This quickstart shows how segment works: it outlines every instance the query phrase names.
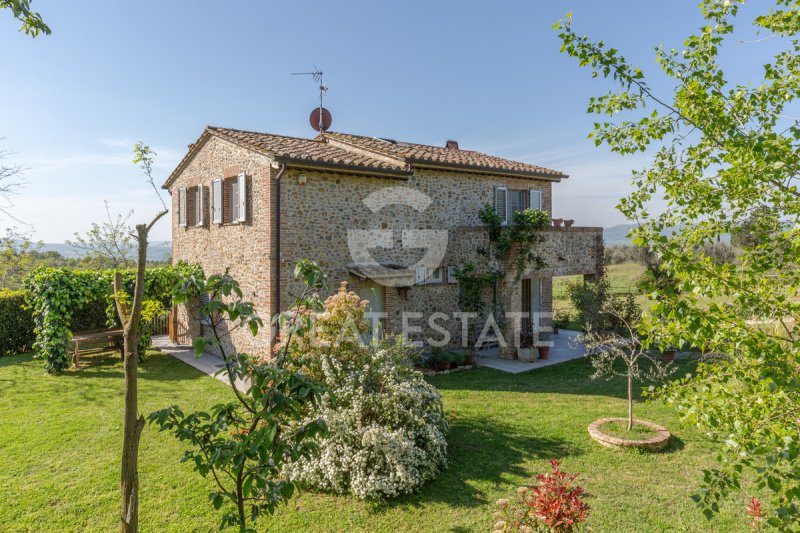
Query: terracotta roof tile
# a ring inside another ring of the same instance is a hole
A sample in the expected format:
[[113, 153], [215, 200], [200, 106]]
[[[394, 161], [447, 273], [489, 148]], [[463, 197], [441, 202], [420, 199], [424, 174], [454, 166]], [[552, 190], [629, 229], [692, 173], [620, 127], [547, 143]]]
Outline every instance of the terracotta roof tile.
[[541, 177], [559, 180], [568, 176], [560, 172], [539, 166], [501, 158], [474, 151], [394, 141], [370, 137], [333, 132], [328, 132], [311, 139], [208, 126], [166, 181], [163, 187], [168, 187], [194, 155], [202, 143], [212, 134], [234, 143], [274, 157], [280, 162], [291, 164], [339, 168], [345, 170], [401, 176], [410, 175], [413, 166], [435, 165], [471, 171], [501, 174], [507, 173], [527, 177]]
[[506, 159], [474, 151], [427, 145], [376, 138], [335, 132], [327, 132], [317, 138], [326, 137], [361, 148], [400, 158], [411, 164], [418, 163], [430, 163], [496, 171], [509, 171], [518, 173], [557, 178], [564, 178], [568, 176], [558, 171], [539, 166]]
[[399, 159], [392, 162], [388, 158], [372, 157], [363, 153], [358, 153], [335, 146], [322, 139], [309, 139], [215, 127], [207, 127], [211, 132], [236, 143], [247, 145], [259, 151], [265, 152], [278, 158], [284, 158], [292, 160], [355, 166], [367, 169], [378, 169], [404, 171], [410, 171], [409, 166]]

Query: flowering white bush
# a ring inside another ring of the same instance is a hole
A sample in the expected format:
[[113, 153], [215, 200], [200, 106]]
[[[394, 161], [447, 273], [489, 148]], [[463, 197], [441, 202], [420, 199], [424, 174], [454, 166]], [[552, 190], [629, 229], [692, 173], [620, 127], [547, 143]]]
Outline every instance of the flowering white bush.
[[326, 300], [324, 312], [311, 312], [314, 327], [301, 337], [282, 336], [281, 344], [288, 343], [293, 361], [315, 380], [329, 388], [321, 402], [301, 423], [321, 418], [327, 426], [329, 434], [319, 440], [320, 452], [313, 458], [301, 459], [284, 467], [290, 479], [325, 490], [343, 493], [351, 492], [361, 498], [383, 499], [414, 491], [446, 466], [446, 424], [440, 394], [410, 364], [416, 351], [397, 338], [366, 346], [358, 339], [370, 326], [363, 316], [368, 302], [362, 300], [343, 283], [338, 292]]
[[316, 457], [301, 460], [287, 466], [287, 474], [294, 480], [326, 490], [342, 493], [351, 492], [360, 498], [382, 499], [414, 491], [427, 481], [433, 479], [446, 464], [446, 425], [440, 393], [425, 381], [420, 373], [409, 366], [407, 357], [409, 349], [400, 343], [385, 342], [380, 345], [367, 348], [359, 357], [342, 362], [336, 355], [324, 354], [320, 356], [322, 382], [331, 390], [323, 398], [321, 404], [303, 423], [321, 417], [328, 427], [328, 435], [319, 441], [320, 451]]

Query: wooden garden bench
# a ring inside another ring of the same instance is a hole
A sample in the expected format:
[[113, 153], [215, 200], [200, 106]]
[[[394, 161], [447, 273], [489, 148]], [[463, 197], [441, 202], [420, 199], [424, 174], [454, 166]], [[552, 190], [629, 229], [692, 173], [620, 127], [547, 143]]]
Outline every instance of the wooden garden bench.
[[73, 335], [72, 342], [74, 348], [72, 360], [73, 365], [77, 366], [79, 362], [79, 357], [81, 353], [96, 353], [106, 351], [111, 348], [119, 349], [122, 357], [124, 359], [124, 341], [122, 329], [99, 329], [83, 332], [79, 332]]

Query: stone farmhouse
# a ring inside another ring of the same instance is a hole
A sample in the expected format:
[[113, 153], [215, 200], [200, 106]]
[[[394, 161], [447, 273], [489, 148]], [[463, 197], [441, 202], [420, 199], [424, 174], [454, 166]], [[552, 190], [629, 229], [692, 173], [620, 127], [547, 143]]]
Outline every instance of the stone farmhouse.
[[[328, 131], [310, 139], [213, 127], [206, 128], [162, 186], [171, 193], [173, 261], [199, 262], [207, 275], [223, 272], [227, 267], [265, 320], [287, 307], [298, 290], [293, 274], [294, 264], [303, 257], [317, 262], [327, 274], [332, 293], [343, 280], [363, 297], [386, 333], [410, 332], [411, 337], [462, 344], [465, 324], [469, 331], [481, 328], [477, 318], [459, 312], [459, 286], [454, 269], [470, 261], [478, 266], [487, 260], [477, 251], [488, 244], [487, 232], [477, 214], [487, 202], [509, 223], [513, 212], [528, 207], [552, 211], [553, 185], [568, 177], [558, 171], [459, 148], [456, 141], [447, 141], [445, 146], [432, 146]], [[546, 263], [540, 270], [530, 266], [518, 280], [512, 268], [499, 285], [497, 299], [504, 310], [526, 313], [552, 311], [552, 276], [573, 275], [595, 276], [603, 270], [602, 228], [574, 227], [549, 227], [540, 246]], [[236, 331], [230, 336], [236, 350], [264, 356], [269, 355], [274, 338], [267, 332], [254, 337], [243, 331]], [[180, 308], [174, 323], [183, 336], [203, 335], [203, 325], [191, 308]], [[500, 328], [509, 346], [502, 355], [514, 358], [513, 337], [518, 334], [510, 320], [500, 320]]]

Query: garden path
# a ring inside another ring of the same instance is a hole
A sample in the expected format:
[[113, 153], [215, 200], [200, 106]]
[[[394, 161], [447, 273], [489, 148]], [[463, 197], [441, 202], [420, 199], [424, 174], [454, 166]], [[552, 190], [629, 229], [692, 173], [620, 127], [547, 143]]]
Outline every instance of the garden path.
[[[204, 352], [199, 358], [195, 357], [192, 345], [173, 345], [165, 334], [160, 336], [153, 336], [153, 346], [188, 365], [193, 367], [210, 376], [214, 377], [225, 384], [229, 384], [228, 372], [216, 373], [225, 368], [224, 361], [220, 357]], [[240, 392], [245, 393], [249, 387], [247, 383], [241, 380], [236, 380], [236, 387]]]

